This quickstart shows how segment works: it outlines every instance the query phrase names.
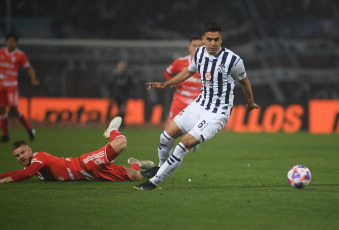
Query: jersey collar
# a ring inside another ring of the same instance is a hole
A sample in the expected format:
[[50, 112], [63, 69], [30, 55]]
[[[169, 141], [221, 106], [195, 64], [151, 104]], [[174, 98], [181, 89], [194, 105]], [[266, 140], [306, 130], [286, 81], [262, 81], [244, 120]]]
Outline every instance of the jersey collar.
[[220, 54], [222, 50], [222, 47], [220, 47], [218, 51], [213, 55], [212, 55], [207, 52], [207, 48], [205, 51], [206, 55], [206, 57], [211, 58], [218, 58], [218, 57]]

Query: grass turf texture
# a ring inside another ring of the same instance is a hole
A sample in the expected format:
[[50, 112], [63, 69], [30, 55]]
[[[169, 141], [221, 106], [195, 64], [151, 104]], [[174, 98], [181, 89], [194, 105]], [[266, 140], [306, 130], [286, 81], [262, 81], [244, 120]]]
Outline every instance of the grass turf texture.
[[[141, 182], [112, 183], [108, 182], [43, 182], [35, 177], [26, 181], [16, 183], [0, 184], [0, 225], [2, 230], [11, 229], [183, 229], [337, 229], [339, 225], [339, 143], [338, 135], [312, 135], [303, 132], [294, 134], [275, 133], [243, 134], [227, 132], [221, 132], [211, 140], [201, 145], [198, 151], [187, 154], [180, 168], [156, 189], [151, 191], [133, 191], [133, 186]], [[34, 151], [45, 151], [58, 156], [76, 156], [97, 149], [107, 143], [102, 137], [103, 129], [87, 128], [65, 129], [38, 129], [36, 141], [29, 143]], [[157, 147], [161, 130], [130, 128], [123, 131], [128, 138], [128, 146], [124, 153], [116, 160], [117, 164], [126, 164], [126, 160], [131, 156], [142, 159], [151, 159], [157, 163]], [[312, 181], [307, 188], [300, 190], [292, 188], [287, 182], [286, 175], [289, 169], [296, 164], [306, 165], [312, 172]], [[9, 151], [11, 143], [0, 145], [0, 173], [21, 168]], [[26, 133], [21, 129], [11, 129], [11, 139], [27, 139]]]

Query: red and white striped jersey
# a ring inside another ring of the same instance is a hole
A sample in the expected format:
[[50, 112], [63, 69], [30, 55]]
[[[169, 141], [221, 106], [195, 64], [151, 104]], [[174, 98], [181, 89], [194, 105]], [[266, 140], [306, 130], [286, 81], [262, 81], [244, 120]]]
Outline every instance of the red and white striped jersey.
[[8, 48], [4, 47], [0, 49], [0, 86], [17, 86], [18, 84], [18, 79], [17, 79], [20, 68], [21, 67], [25, 68], [29, 67], [30, 64], [24, 52], [18, 49], [16, 49], [12, 52], [8, 52]]
[[121, 165], [116, 165], [112, 163], [118, 155], [114, 151], [115, 158], [109, 162], [107, 155], [108, 153], [112, 156], [114, 150], [110, 144], [108, 144], [95, 151], [84, 154], [79, 157], [72, 158], [72, 157], [65, 158], [61, 157], [60, 158], [45, 152], [34, 152], [30, 165], [21, 170], [17, 170], [2, 174], [0, 174], [0, 179], [9, 176], [15, 181], [21, 181], [32, 177], [35, 175], [43, 180], [50, 181], [89, 180], [112, 181], [130, 181], [132, 180], [127, 174], [125, 167]]
[[[192, 77], [181, 83], [176, 87], [174, 94], [174, 98], [178, 99], [184, 103], [188, 105], [189, 104], [201, 93], [201, 89], [202, 85], [201, 82], [201, 78], [198, 72], [192, 76]], [[189, 56], [184, 56], [186, 57], [181, 57], [177, 59], [165, 70], [164, 75], [165, 79], [167, 80], [171, 79], [174, 75], [180, 72], [188, 67], [191, 61]]]
[[85, 176], [80, 172], [84, 170], [81, 168], [79, 158], [71, 158], [73, 157], [65, 158], [59, 158], [53, 155], [49, 154], [45, 152], [38, 152], [34, 154], [30, 165], [19, 171], [11, 176], [14, 181], [18, 181], [27, 179], [35, 175], [39, 177], [40, 179], [49, 181], [60, 180], [58, 181], [79, 180], [86, 180]]

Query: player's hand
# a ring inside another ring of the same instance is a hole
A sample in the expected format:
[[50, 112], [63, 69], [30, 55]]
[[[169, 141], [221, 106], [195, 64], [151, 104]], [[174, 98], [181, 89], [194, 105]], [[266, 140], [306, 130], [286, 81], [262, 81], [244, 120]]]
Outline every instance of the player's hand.
[[147, 91], [148, 90], [150, 92], [152, 87], [159, 88], [163, 88], [165, 87], [165, 83], [159, 82], [149, 82], [145, 84], [148, 85]]
[[36, 79], [34, 79], [33, 81], [32, 79], [32, 84], [33, 86], [37, 86], [40, 85], [40, 81]]
[[258, 109], [259, 107], [256, 103], [252, 102], [253, 103], [248, 103], [246, 106], [248, 111], [250, 111], [254, 109]]

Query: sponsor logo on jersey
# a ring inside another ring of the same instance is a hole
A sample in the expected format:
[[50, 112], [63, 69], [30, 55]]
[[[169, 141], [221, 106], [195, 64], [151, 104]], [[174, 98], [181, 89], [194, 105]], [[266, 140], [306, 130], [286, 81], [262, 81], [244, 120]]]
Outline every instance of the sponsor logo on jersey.
[[221, 63], [217, 69], [217, 71], [221, 73], [225, 72], [225, 66], [222, 64]]
[[0, 62], [0, 67], [7, 68], [13, 68], [11, 69], [15, 68], [15, 65], [7, 62], [2, 62], [1, 64]]
[[210, 72], [206, 72], [205, 75], [206, 80], [209, 81], [211, 80], [211, 73]]

